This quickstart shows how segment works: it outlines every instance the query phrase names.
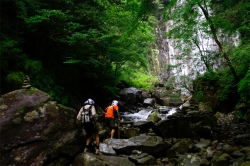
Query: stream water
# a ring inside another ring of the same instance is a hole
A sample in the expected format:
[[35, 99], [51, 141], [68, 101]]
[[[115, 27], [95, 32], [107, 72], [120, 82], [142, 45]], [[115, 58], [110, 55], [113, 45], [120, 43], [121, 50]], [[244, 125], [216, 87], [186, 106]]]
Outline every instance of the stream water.
[[[144, 108], [142, 109], [136, 113], [130, 113], [126, 112], [121, 114], [121, 122], [133, 122], [142, 121], [146, 121], [148, 117], [152, 112], [153, 111], [155, 110], [151, 109], [146, 109]], [[161, 118], [161, 120], [167, 119], [168, 116], [173, 114], [174, 113], [175, 113], [177, 108], [175, 107], [170, 107], [162, 106], [157, 109], [157, 110]]]

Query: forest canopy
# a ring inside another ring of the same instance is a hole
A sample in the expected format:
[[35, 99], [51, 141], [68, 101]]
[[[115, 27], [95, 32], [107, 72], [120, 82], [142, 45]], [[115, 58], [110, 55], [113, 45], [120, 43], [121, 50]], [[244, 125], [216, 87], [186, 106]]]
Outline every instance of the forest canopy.
[[[195, 95], [197, 101], [205, 101], [206, 89], [218, 89], [215, 93], [220, 101], [234, 104], [239, 101], [250, 104], [250, 65], [250, 4], [249, 0], [143, 0], [53, 0], [49, 1], [39, 0], [9, 0], [0, 2], [1, 8], [1, 42], [0, 49], [1, 59], [0, 63], [1, 77], [1, 94], [20, 88], [26, 75], [30, 77], [32, 86], [48, 93], [56, 100], [64, 104], [81, 101], [89, 97], [106, 100], [110, 96], [115, 97], [117, 93], [117, 87], [121, 84], [138, 88], [151, 89], [157, 78], [161, 73], [154, 73], [152, 50], [157, 50], [160, 42], [157, 37], [157, 30], [164, 24], [170, 26], [164, 35], [167, 42], [174, 41], [175, 48], [179, 54], [175, 58], [181, 62], [179, 66], [166, 64], [172, 78], [166, 81], [176, 80], [169, 69], [182, 70], [177, 67], [183, 67], [185, 63], [190, 62], [188, 67], [193, 68], [191, 72], [196, 74], [196, 78], [191, 78], [189, 74], [182, 77], [189, 81], [181, 80], [182, 86]], [[194, 79], [210, 84], [193, 90], [188, 84]], [[213, 40], [215, 46], [210, 50], [203, 47], [205, 39]], [[199, 73], [198, 69], [202, 69], [205, 73]], [[195, 53], [191, 53], [194, 49], [199, 50]]]
[[[131, 70], [148, 80], [150, 73], [149, 66], [151, 49], [155, 41], [154, 26], [156, 26], [156, 20], [151, 14], [155, 6], [152, 0], [135, 0], [128, 1], [110, 0], [87, 0], [83, 1], [67, 0], [55, 0], [51, 1], [35, 0], [11, 0], [7, 1], [1, 1], [1, 94], [21, 87], [26, 74], [30, 77], [33, 86], [48, 93], [57, 100], [65, 104], [72, 98], [79, 100], [90, 96], [115, 95], [117, 94], [115, 86], [121, 81], [125, 81], [134, 86], [138, 84], [130, 82], [136, 74], [131, 74]], [[147, 87], [148, 83], [144, 81], [144, 86]], [[150, 78], [154, 81], [154, 76]], [[152, 21], [148, 21], [150, 17]]]

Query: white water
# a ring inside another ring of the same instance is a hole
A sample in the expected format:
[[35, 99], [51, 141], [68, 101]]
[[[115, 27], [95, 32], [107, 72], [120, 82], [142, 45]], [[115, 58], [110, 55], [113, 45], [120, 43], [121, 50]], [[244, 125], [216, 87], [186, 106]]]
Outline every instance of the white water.
[[134, 119], [132, 120], [136, 122], [137, 121], [144, 121], [146, 120], [148, 116], [152, 111], [151, 109], [142, 109], [144, 110], [140, 110], [138, 113], [128, 114], [123, 115], [120, 117], [127, 118], [131, 118]]
[[[141, 110], [137, 113], [132, 113], [121, 115], [121, 118], [122, 116], [121, 122], [125, 121], [127, 119], [131, 119], [135, 122], [140, 121], [146, 121], [148, 117], [153, 110], [151, 109], [144, 109], [142, 110]], [[165, 109], [166, 109], [166, 107], [162, 106], [164, 107], [159, 108], [160, 112], [159, 114], [162, 120], [166, 119], [169, 115], [171, 115], [176, 112], [176, 108], [167, 108], [170, 109], [168, 112], [169, 113], [165, 113], [160, 110]]]

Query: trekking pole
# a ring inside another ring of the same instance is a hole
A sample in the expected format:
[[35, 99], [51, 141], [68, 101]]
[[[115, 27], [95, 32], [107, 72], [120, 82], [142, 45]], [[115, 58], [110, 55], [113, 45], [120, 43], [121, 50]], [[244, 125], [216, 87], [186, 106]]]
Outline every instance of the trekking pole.
[[120, 120], [118, 120], [118, 139], [120, 139]]

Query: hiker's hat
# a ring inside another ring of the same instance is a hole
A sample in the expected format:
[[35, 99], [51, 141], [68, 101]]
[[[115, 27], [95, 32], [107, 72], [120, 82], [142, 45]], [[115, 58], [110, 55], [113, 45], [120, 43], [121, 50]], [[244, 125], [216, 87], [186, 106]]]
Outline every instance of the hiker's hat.
[[112, 105], [118, 105], [118, 101], [117, 100], [113, 100]]
[[94, 101], [90, 98], [86, 101], [85, 102], [84, 104], [87, 104], [94, 105]]

